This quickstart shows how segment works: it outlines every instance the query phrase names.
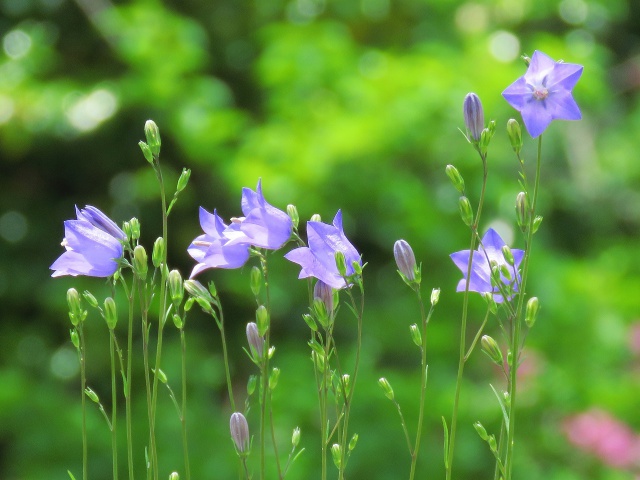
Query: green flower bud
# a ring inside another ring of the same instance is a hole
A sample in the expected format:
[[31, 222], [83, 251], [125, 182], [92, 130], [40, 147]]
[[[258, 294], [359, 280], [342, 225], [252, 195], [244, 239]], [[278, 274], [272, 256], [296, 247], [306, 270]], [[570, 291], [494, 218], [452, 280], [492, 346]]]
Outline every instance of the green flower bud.
[[353, 269], [355, 274], [360, 276], [362, 275], [363, 267], [360, 263], [359, 261], [354, 260], [351, 265]]
[[178, 314], [173, 314], [172, 319], [174, 324], [176, 328], [181, 329], [184, 327], [184, 323], [182, 317]]
[[148, 162], [153, 165], [154, 160], [153, 158], [153, 154], [148, 144], [140, 140], [138, 144], [143, 154], [143, 155]]
[[272, 359], [273, 355], [275, 354], [276, 348], [275, 346], [271, 346], [268, 351], [267, 354], [268, 359]]
[[326, 306], [320, 297], [315, 297], [312, 304], [312, 309], [315, 317], [322, 326], [326, 329], [329, 325], [329, 316], [327, 312]]
[[342, 277], [345, 277], [347, 273], [346, 259], [344, 253], [341, 251], [337, 251], [335, 254], [335, 261], [337, 269], [339, 273]]
[[70, 330], [70, 336], [72, 343], [76, 349], [79, 349], [80, 345], [79, 341], [79, 337], [77, 332], [74, 328], [73, 330]]
[[462, 220], [468, 226], [472, 226], [474, 218], [473, 217], [473, 211], [469, 201], [467, 197], [461, 196], [459, 199], [459, 208]]
[[133, 255], [133, 263], [134, 271], [141, 280], [145, 280], [147, 275], [148, 269], [148, 260], [147, 256], [146, 251], [143, 246], [139, 245], [135, 247]]
[[179, 480], [179, 474], [176, 472], [172, 472], [169, 477], [169, 480]]
[[261, 270], [257, 266], [253, 266], [251, 270], [250, 277], [250, 286], [253, 294], [256, 298], [259, 294], [262, 286], [262, 281], [263, 279]]
[[416, 346], [421, 347], [422, 345], [422, 337], [419, 328], [416, 324], [412, 324], [410, 327], [410, 331], [411, 337], [413, 341]]
[[268, 381], [269, 388], [272, 392], [276, 387], [279, 379], [280, 373], [280, 369], [278, 368], [273, 368]]
[[255, 391], [257, 383], [257, 377], [254, 375], [250, 375], [247, 384], [247, 390], [248, 396], [251, 396]]
[[534, 218], [532, 232], [535, 234], [538, 230], [540, 225], [541, 225], [543, 218], [542, 216], [537, 216]]
[[539, 301], [537, 297], [531, 297], [527, 303], [525, 317], [525, 323], [527, 324], [528, 328], [532, 328], [536, 321], [537, 315], [539, 308]]
[[433, 289], [432, 290], [430, 300], [431, 305], [434, 306], [439, 302], [440, 293], [440, 289], [439, 288], [435, 288]]
[[295, 229], [298, 227], [299, 223], [299, 215], [296, 206], [289, 204], [286, 208], [287, 213], [290, 218], [292, 222], [293, 228]]
[[189, 279], [184, 281], [183, 284], [184, 289], [193, 297], [196, 299], [200, 298], [204, 300], [209, 303], [211, 303], [214, 301], [211, 295], [207, 289], [198, 281]]
[[500, 264], [499, 268], [500, 270], [501, 275], [510, 281], [512, 278], [512, 268], [505, 264]]
[[250, 441], [248, 424], [243, 414], [235, 411], [230, 418], [230, 432], [237, 451], [240, 454], [248, 453], [250, 446]]
[[503, 397], [504, 401], [506, 407], [509, 408], [511, 407], [511, 397], [508, 391], [504, 391], [503, 393]]
[[310, 219], [310, 221], [315, 222], [321, 222], [321, 218], [320, 214], [313, 214]]
[[480, 141], [478, 142], [479, 146], [480, 153], [483, 155], [486, 155], [488, 147], [492, 138], [493, 134], [490, 128], [485, 128], [482, 132], [480, 137]]
[[497, 366], [502, 366], [503, 362], [503, 356], [501, 351], [496, 341], [491, 337], [487, 335], [483, 335], [481, 338], [481, 342], [482, 350]]
[[342, 450], [339, 444], [336, 443], [331, 446], [331, 452], [333, 461], [336, 467], [339, 469], [341, 468], [342, 460]]
[[305, 322], [309, 327], [312, 331], [316, 332], [318, 329], [317, 325], [315, 321], [311, 315], [307, 314], [303, 314], [302, 317]]
[[114, 330], [116, 326], [117, 322], [117, 309], [116, 304], [112, 297], [107, 297], [104, 302], [104, 317], [106, 321], [107, 325], [110, 330]]
[[507, 131], [510, 141], [512, 147], [514, 151], [517, 155], [519, 154], [523, 145], [522, 135], [520, 126], [516, 119], [510, 119], [507, 123]]
[[67, 292], [67, 299], [69, 310], [69, 315], [71, 322], [73, 326], [77, 326], [79, 322], [83, 320], [86, 315], [83, 311], [81, 304], [80, 296], [75, 288], [70, 288]]
[[485, 428], [484, 429], [483, 425], [478, 421], [473, 424], [473, 426], [478, 434], [482, 440], [487, 441], [488, 439], [489, 438]]
[[314, 351], [311, 356], [313, 362], [317, 369], [319, 373], [324, 373], [325, 363], [323, 355], [319, 355]]
[[130, 239], [134, 241], [140, 238], [141, 231], [141, 227], [140, 223], [138, 219], [134, 217], [129, 222], [129, 224], [131, 232]]
[[446, 165], [445, 171], [447, 175], [451, 181], [453, 185], [460, 194], [464, 194], [465, 186], [464, 180], [455, 166], [451, 165]]
[[159, 268], [163, 264], [165, 263], [165, 258], [166, 252], [164, 239], [162, 237], [158, 237], [154, 243], [152, 255], [152, 262], [155, 268]]
[[341, 380], [341, 386], [343, 387], [345, 395], [349, 396], [350, 392], [350, 375], [348, 374], [343, 374]]
[[195, 301], [193, 297], [189, 297], [185, 303], [184, 307], [184, 311], [187, 312], [192, 308], [194, 301]]
[[483, 298], [487, 304], [489, 310], [492, 314], [496, 314], [497, 312], [497, 305], [494, 298], [492, 293], [486, 292], [482, 294]]
[[513, 267], [515, 263], [515, 261], [513, 255], [509, 246], [505, 244], [502, 248], [502, 252], [504, 257], [507, 264]]
[[391, 400], [394, 400], [394, 393], [392, 388], [390, 384], [386, 378], [385, 377], [381, 377], [378, 381], [379, 386], [380, 386], [385, 394], [386, 397]]
[[100, 403], [98, 395], [89, 387], [86, 387], [84, 391], [88, 398], [94, 402], [94, 403], [98, 404]]
[[299, 427], [295, 427], [292, 434], [292, 444], [293, 448], [297, 447], [299, 443], [301, 435], [301, 432]]
[[217, 297], [217, 290], [215, 285], [213, 281], [210, 281], [208, 285], [208, 289], [212, 297], [215, 298]]
[[264, 305], [260, 305], [256, 311], [256, 322], [258, 330], [259, 336], [263, 337], [266, 333], [269, 328], [270, 319], [269, 318], [269, 313]]
[[182, 277], [179, 271], [174, 269], [169, 273], [168, 277], [168, 281], [170, 296], [174, 305], [176, 306], [180, 305], [184, 297], [184, 287]]
[[145, 136], [146, 136], [147, 143], [152, 153], [156, 158], [159, 156], [161, 145], [161, 140], [160, 136], [159, 129], [153, 120], [147, 120], [144, 127]]
[[87, 303], [94, 308], [98, 308], [98, 301], [94, 295], [86, 289], [83, 293], [83, 296]]
[[359, 437], [357, 433], [355, 433], [352, 437], [349, 443], [348, 448], [350, 452], [354, 450], [357, 444]]
[[521, 58], [525, 65], [526, 66], [528, 67], [529, 66], [531, 62], [531, 58], [526, 55], [523, 55], [519, 58]]
[[489, 436], [488, 441], [489, 446], [492, 452], [497, 452], [497, 443], [494, 435], [490, 435], [492, 436]]
[[190, 169], [183, 168], [183, 169], [177, 183], [176, 189], [176, 193], [179, 193], [183, 191], [186, 187], [189, 181], [191, 173]]
[[516, 198], [516, 215], [517, 223], [523, 233], [527, 231], [529, 220], [529, 203], [527, 195], [525, 192], [519, 192]]
[[167, 384], [168, 380], [168, 379], [165, 373], [160, 369], [152, 369], [153, 373], [157, 376], [158, 380], [164, 384]]

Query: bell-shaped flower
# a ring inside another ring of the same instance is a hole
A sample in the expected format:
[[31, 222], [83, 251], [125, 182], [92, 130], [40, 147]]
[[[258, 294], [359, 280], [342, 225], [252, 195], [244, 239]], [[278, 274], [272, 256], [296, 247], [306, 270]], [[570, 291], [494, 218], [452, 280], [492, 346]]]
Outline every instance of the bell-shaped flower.
[[[502, 249], [505, 243], [498, 233], [493, 229], [489, 229], [484, 236], [478, 250], [472, 251], [472, 264], [469, 285], [469, 291], [481, 293], [491, 293], [496, 303], [504, 302], [503, 296], [499, 293], [500, 289], [492, 284], [491, 278], [492, 274], [492, 264], [500, 268], [506, 267], [510, 273], [509, 278], [501, 274], [500, 278], [505, 287], [512, 292], [517, 292], [520, 280], [519, 267], [524, 255], [524, 250], [512, 249], [513, 265], [508, 264]], [[449, 255], [455, 264], [462, 272], [464, 277], [457, 285], [457, 291], [461, 292], [466, 290], [468, 265], [470, 250], [463, 250]]]
[[276, 250], [283, 246], [291, 238], [292, 228], [292, 221], [288, 214], [267, 203], [262, 193], [261, 180], [259, 180], [255, 192], [248, 188], [243, 188], [241, 206], [244, 216], [229, 226], [224, 235], [229, 241], [228, 245], [234, 245], [249, 244], [261, 248]]
[[581, 120], [581, 111], [572, 96], [572, 90], [582, 74], [583, 66], [575, 64], [556, 62], [544, 53], [535, 50], [526, 73], [501, 93], [511, 106], [520, 111], [525, 125], [531, 136], [535, 138], [542, 134], [551, 122], [556, 119], [569, 120]]
[[361, 263], [360, 255], [355, 248], [345, 236], [342, 225], [342, 215], [339, 209], [331, 225], [312, 221], [307, 222], [308, 247], [301, 247], [293, 250], [284, 256], [289, 260], [302, 266], [299, 278], [315, 277], [331, 287], [337, 289], [341, 289], [347, 286], [345, 280], [338, 270], [335, 257], [337, 252], [343, 252], [345, 259], [347, 276], [354, 274], [353, 262]]
[[88, 206], [81, 210], [76, 207], [77, 220], [68, 220], [64, 222], [65, 234], [62, 244], [66, 250], [50, 267], [53, 272], [52, 277], [67, 275], [75, 276], [80, 275], [99, 277], [108, 277], [114, 274], [118, 269], [118, 262], [123, 256], [123, 242], [126, 238], [125, 234], [116, 224], [97, 208]]
[[211, 268], [221, 268], [230, 269], [242, 267], [249, 257], [249, 244], [231, 245], [229, 241], [223, 234], [228, 228], [217, 214], [215, 209], [213, 215], [200, 206], [199, 214], [200, 224], [205, 234], [196, 237], [187, 250], [190, 255], [198, 262], [191, 273], [190, 278], [192, 278], [204, 270]]

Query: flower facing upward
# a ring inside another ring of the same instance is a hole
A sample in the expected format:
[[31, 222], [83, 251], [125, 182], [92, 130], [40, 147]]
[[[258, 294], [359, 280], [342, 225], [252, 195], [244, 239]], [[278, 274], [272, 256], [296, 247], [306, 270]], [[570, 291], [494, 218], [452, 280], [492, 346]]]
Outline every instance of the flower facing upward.
[[228, 240], [223, 234], [228, 228], [217, 214], [215, 209], [213, 214], [207, 212], [204, 208], [200, 207], [200, 224], [205, 234], [196, 237], [187, 250], [190, 255], [198, 262], [191, 273], [190, 278], [194, 277], [205, 269], [214, 268], [223, 268], [230, 269], [242, 267], [249, 257], [249, 244], [230, 245]]
[[225, 236], [229, 241], [229, 245], [249, 244], [261, 248], [275, 250], [283, 246], [290, 238], [292, 231], [292, 222], [290, 217], [284, 212], [267, 203], [262, 192], [260, 179], [255, 192], [248, 188], [243, 188], [241, 205], [244, 217], [231, 224], [225, 232]]
[[557, 119], [568, 120], [581, 120], [581, 114], [578, 106], [570, 93], [583, 72], [583, 66], [575, 64], [556, 62], [544, 53], [535, 51], [531, 59], [527, 72], [507, 88], [502, 94], [509, 104], [521, 113], [525, 126], [532, 137], [538, 137], [552, 121]]
[[[524, 250], [511, 249], [514, 261], [513, 266], [509, 265], [504, 256], [502, 247], [506, 244], [495, 230], [489, 229], [484, 236], [480, 246], [477, 251], [473, 251], [471, 274], [469, 285], [469, 291], [481, 293], [492, 293], [496, 303], [500, 303], [504, 300], [497, 287], [492, 286], [491, 280], [492, 266], [493, 261], [499, 267], [506, 266], [511, 274], [510, 279], [501, 274], [501, 281], [513, 291], [517, 291], [517, 284], [521, 276], [517, 272], [524, 255]], [[465, 291], [470, 250], [463, 250], [450, 255], [451, 259], [462, 272], [464, 277], [457, 285], [457, 292]]]
[[126, 239], [126, 235], [116, 224], [97, 208], [88, 206], [81, 210], [76, 207], [77, 220], [68, 220], [64, 222], [65, 234], [62, 244], [66, 250], [50, 267], [53, 271], [52, 277], [67, 275], [75, 276], [82, 275], [97, 277], [107, 277], [112, 275], [118, 270], [118, 261], [123, 255], [123, 248], [122, 241]]
[[465, 96], [463, 104], [463, 116], [465, 125], [471, 140], [476, 142], [480, 140], [481, 134], [484, 127], [484, 117], [482, 104], [479, 97], [474, 93], [470, 93]]
[[346, 282], [337, 269], [335, 257], [337, 252], [343, 252], [347, 268], [347, 276], [355, 273], [352, 265], [354, 261], [361, 264], [360, 255], [344, 234], [340, 209], [333, 220], [333, 225], [311, 221], [307, 222], [307, 234], [309, 247], [301, 247], [293, 250], [284, 256], [289, 260], [302, 266], [299, 278], [315, 277], [336, 290], [346, 287]]

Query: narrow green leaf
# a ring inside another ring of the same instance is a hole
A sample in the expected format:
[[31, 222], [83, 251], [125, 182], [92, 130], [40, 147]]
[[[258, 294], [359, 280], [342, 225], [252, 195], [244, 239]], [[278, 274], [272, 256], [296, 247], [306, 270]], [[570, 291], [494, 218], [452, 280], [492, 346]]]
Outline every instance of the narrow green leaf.
[[444, 434], [444, 460], [445, 468], [448, 468], [449, 464], [449, 433], [446, 421], [443, 415], [442, 419]]
[[69, 471], [67, 471], [69, 475], [72, 480], [76, 480], [73, 474], [68, 470]]
[[509, 430], [509, 416], [508, 414], [502, 398], [498, 393], [491, 383], [490, 386], [494, 393], [497, 399], [502, 411], [505, 424], [505, 426], [507, 434], [508, 434]]

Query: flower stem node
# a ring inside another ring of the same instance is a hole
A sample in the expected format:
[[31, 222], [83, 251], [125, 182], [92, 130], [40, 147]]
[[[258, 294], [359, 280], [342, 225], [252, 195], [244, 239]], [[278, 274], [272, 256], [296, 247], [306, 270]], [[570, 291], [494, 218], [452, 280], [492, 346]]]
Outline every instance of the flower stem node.
[[170, 295], [173, 303], [176, 307], [180, 305], [184, 297], [184, 289], [183, 280], [181, 275], [179, 271], [174, 269], [169, 273], [168, 278], [168, 282]]
[[525, 317], [525, 323], [527, 324], [528, 328], [532, 328], [536, 321], [537, 316], [539, 308], [539, 301], [537, 297], [531, 297], [527, 303]]
[[235, 411], [230, 418], [230, 430], [231, 436], [236, 448], [237, 453], [241, 456], [248, 454], [250, 447], [250, 441], [248, 424], [243, 414]]
[[501, 351], [497, 343], [493, 338], [488, 335], [483, 335], [481, 338], [481, 342], [482, 350], [497, 366], [502, 366], [503, 362], [503, 356]]
[[414, 286], [414, 284], [419, 284], [419, 269], [417, 265], [414, 253], [409, 243], [402, 239], [396, 241], [393, 248], [396, 264], [401, 277], [410, 286]]
[[482, 131], [484, 127], [484, 116], [482, 104], [477, 94], [473, 93], [468, 93], [465, 97], [463, 104], [463, 111], [464, 121], [467, 132], [467, 138], [470, 143], [476, 145], [480, 139]]
[[110, 330], [114, 330], [116, 326], [117, 322], [117, 309], [115, 301], [112, 297], [107, 297], [104, 302], [104, 317], [108, 327]]
[[459, 208], [462, 219], [466, 226], [471, 226], [473, 223], [474, 217], [472, 208], [468, 198], [465, 196], [461, 196], [459, 199]]
[[391, 400], [394, 400], [394, 392], [390, 384], [386, 378], [385, 377], [381, 377], [378, 381], [379, 386], [381, 387], [386, 397]]
[[161, 143], [161, 139], [159, 129], [155, 122], [152, 120], [147, 120], [145, 123], [144, 130], [147, 143], [154, 157], [158, 157], [160, 153]]
[[253, 266], [251, 270], [250, 277], [250, 287], [254, 297], [258, 296], [261, 290], [263, 278], [261, 270], [257, 266]]
[[509, 119], [507, 123], [507, 131], [510, 141], [512, 147], [516, 155], [519, 155], [521, 150], [523, 146], [522, 134], [520, 124], [514, 119]]
[[152, 262], [155, 268], [159, 268], [159, 266], [165, 263], [166, 253], [164, 238], [158, 237], [154, 243], [152, 254]]
[[270, 319], [269, 318], [269, 313], [264, 305], [260, 305], [256, 311], [256, 321], [258, 333], [261, 337], [265, 335], [269, 328]]
[[463, 178], [455, 166], [451, 165], [446, 165], [445, 171], [447, 175], [458, 192], [462, 195], [464, 195], [465, 187], [464, 179]]
[[410, 332], [412, 340], [415, 345], [419, 347], [422, 347], [422, 336], [418, 327], [417, 324], [412, 324], [410, 327]]
[[145, 281], [147, 275], [148, 269], [148, 260], [146, 251], [142, 245], [139, 245], [135, 247], [133, 255], [133, 264], [134, 270], [138, 278]]

